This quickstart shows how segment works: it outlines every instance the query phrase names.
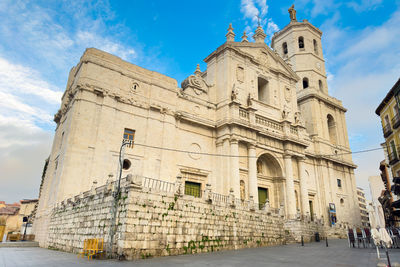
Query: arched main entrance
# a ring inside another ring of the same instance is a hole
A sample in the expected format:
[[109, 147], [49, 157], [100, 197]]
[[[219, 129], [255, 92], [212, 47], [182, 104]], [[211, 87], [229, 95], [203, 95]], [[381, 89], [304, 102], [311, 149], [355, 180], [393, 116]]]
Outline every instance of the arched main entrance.
[[279, 208], [281, 204], [284, 204], [284, 186], [282, 176], [282, 170], [281, 166], [276, 158], [269, 153], [265, 153], [258, 157], [257, 162], [257, 175], [258, 197], [258, 202], [263, 205], [267, 199], [271, 207], [275, 208]]

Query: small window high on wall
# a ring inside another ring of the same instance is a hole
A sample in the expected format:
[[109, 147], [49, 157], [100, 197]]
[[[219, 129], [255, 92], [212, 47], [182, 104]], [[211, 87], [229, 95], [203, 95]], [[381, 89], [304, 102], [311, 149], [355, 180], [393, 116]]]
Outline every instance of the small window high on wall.
[[263, 102], [268, 103], [269, 101], [269, 83], [268, 81], [264, 79], [259, 77], [258, 80], [258, 100]]
[[300, 49], [304, 49], [305, 45], [304, 47], [304, 39], [301, 35], [298, 39], [298, 44]]
[[282, 45], [283, 53], [285, 55], [289, 54], [288, 53], [288, 49], [287, 44], [285, 41]]
[[132, 143], [126, 146], [132, 148], [134, 143], [135, 130], [133, 130], [125, 128], [124, 130], [124, 134], [123, 137], [124, 141], [128, 141]]
[[303, 78], [303, 89], [305, 89], [309, 87], [309, 82], [308, 78], [304, 77], [306, 78]]
[[321, 80], [319, 80], [318, 84], [319, 82], [319, 90], [322, 91], [323, 91], [323, 84]]

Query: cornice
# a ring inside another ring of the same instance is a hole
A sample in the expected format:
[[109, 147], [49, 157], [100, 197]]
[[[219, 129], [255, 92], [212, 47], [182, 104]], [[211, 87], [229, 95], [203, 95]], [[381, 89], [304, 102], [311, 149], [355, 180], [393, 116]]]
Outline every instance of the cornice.
[[314, 89], [306, 89], [299, 91], [297, 94], [297, 100], [298, 104], [310, 98], [315, 98], [317, 99], [342, 111], [345, 112], [348, 110], [342, 106], [341, 101], [328, 95], [320, 93], [320, 92]]

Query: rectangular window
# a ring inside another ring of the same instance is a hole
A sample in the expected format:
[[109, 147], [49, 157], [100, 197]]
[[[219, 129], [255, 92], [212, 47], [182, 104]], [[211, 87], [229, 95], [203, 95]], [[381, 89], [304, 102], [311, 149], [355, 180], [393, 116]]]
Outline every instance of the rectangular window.
[[123, 137], [124, 139], [124, 141], [129, 141], [132, 143], [129, 145], [127, 145], [128, 147], [133, 148], [135, 132], [135, 130], [133, 130], [125, 128]]
[[264, 79], [259, 77], [258, 80], [258, 100], [262, 102], [264, 102], [269, 104], [270, 99], [269, 90], [269, 83], [268, 81]]
[[201, 184], [199, 183], [187, 181], [185, 181], [185, 195], [190, 195], [196, 197], [201, 197]]
[[342, 179], [337, 179], [337, 185], [340, 189], [342, 187], [341, 180]]
[[267, 188], [264, 188], [258, 187], [258, 194], [259, 208], [261, 209], [265, 204], [268, 199], [269, 201], [269, 193]]

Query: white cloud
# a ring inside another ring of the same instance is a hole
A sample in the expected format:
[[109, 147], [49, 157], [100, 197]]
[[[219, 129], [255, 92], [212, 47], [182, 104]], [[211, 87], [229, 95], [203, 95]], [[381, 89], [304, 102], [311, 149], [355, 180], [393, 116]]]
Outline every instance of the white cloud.
[[352, 1], [346, 4], [348, 6], [354, 9], [355, 11], [359, 13], [368, 10], [375, 9], [380, 5], [382, 4], [382, 0], [361, 0], [361, 2]]
[[1, 200], [11, 203], [26, 198], [37, 198], [44, 162], [50, 152], [52, 134], [45, 131], [32, 125], [27, 120], [26, 124], [21, 124], [22, 121], [18, 119], [16, 120], [0, 116], [0, 168], [1, 172], [0, 179], [0, 192]]
[[0, 192], [1, 200], [13, 202], [23, 198], [35, 198], [39, 189], [40, 179], [44, 161], [50, 153], [54, 124], [53, 115], [59, 107], [61, 98], [67, 79], [69, 69], [78, 62], [82, 54], [87, 47], [95, 47], [106, 51], [127, 60], [133, 60], [137, 58], [138, 48], [125, 44], [126, 39], [117, 38], [122, 35], [131, 36], [123, 25], [110, 23], [106, 25], [105, 21], [112, 19], [114, 15], [110, 10], [107, 1], [53, 1], [41, 6], [39, 1], [3, 0], [0, 4], [0, 15], [1, 19], [0, 28], [0, 174]]
[[271, 18], [267, 18], [268, 10], [267, 0], [241, 0], [241, 11], [244, 16], [244, 18], [250, 20], [250, 24], [246, 20], [246, 26], [245, 30], [251, 39], [255, 29], [260, 22], [261, 27], [266, 28], [266, 33], [269, 37], [270, 40], [274, 32], [279, 31], [279, 28], [274, 22]]
[[34, 95], [39, 97], [43, 100], [50, 103], [55, 104], [59, 104], [61, 101], [62, 92], [56, 87], [51, 85], [45, 81], [40, 78], [40, 74], [36, 71], [30, 68], [20, 65], [11, 63], [5, 59], [0, 57], [0, 92], [11, 92], [18, 93], [21, 95]]
[[96, 48], [121, 57], [122, 59], [127, 60], [132, 59], [136, 57], [136, 53], [134, 49], [125, 47], [119, 43], [114, 42], [107, 38], [85, 31], [79, 31], [76, 35], [76, 41], [80, 46], [85, 47], [91, 47], [94, 43]]
[[272, 36], [275, 32], [279, 31], [279, 27], [271, 20], [273, 19], [268, 19], [266, 34], [272, 38]]
[[260, 13], [258, 9], [257, 9], [253, 0], [242, 0], [241, 3], [241, 12], [244, 14], [245, 18], [248, 18], [252, 20], [253, 21], [257, 21], [257, 15], [258, 17]]

